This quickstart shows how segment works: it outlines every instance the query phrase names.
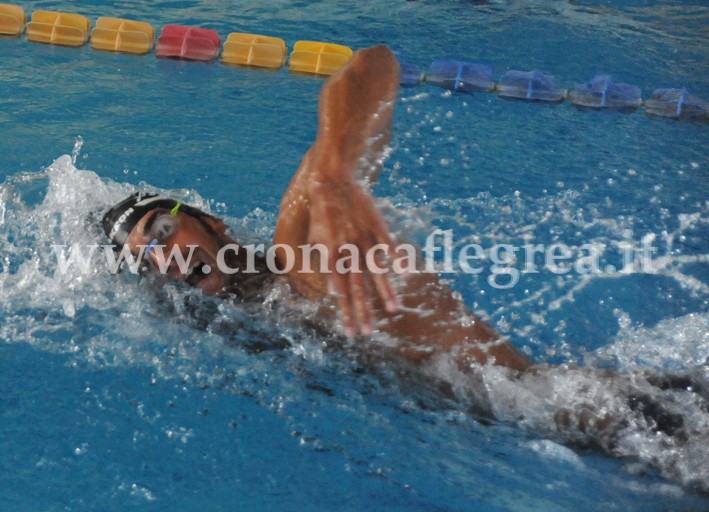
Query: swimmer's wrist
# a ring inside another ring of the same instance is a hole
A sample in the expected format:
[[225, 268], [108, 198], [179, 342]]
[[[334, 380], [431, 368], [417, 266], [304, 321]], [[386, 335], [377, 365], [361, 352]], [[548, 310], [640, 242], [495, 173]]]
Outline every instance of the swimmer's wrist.
[[348, 180], [352, 179], [357, 165], [347, 165], [346, 161], [343, 157], [342, 152], [328, 146], [328, 150], [321, 152], [326, 154], [319, 155], [311, 169], [310, 177], [311, 181], [323, 183], [339, 180]]

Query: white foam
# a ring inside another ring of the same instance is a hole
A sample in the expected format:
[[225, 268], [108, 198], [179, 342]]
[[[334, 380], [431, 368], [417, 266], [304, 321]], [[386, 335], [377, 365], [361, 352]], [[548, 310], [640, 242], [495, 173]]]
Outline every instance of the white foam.
[[583, 462], [582, 458], [572, 450], [564, 446], [549, 440], [535, 440], [529, 442], [528, 445], [534, 452], [538, 453], [544, 458], [565, 463], [571, 466], [576, 470], [584, 470], [586, 466]]
[[[70, 156], [62, 156], [43, 172], [18, 174], [0, 186], [0, 249], [3, 254], [0, 291], [4, 299], [0, 304], [0, 339], [10, 343], [27, 342], [39, 349], [69, 354], [76, 363], [100, 366], [133, 365], [148, 367], [156, 378], [218, 384], [226, 378], [239, 380], [239, 385], [260, 392], [260, 378], [266, 379], [271, 369], [262, 362], [227, 347], [221, 325], [230, 322], [257, 323], [261, 338], [284, 337], [294, 346], [293, 353], [307, 361], [326, 365], [322, 342], [295, 327], [300, 317], [315, 314], [306, 307], [277, 313], [277, 327], [258, 324], [258, 317], [274, 313], [269, 303], [251, 313], [227, 304], [217, 305], [211, 320], [196, 336], [189, 336], [191, 326], [165, 320], [166, 310], [155, 302], [154, 291], [130, 276], [112, 276], [99, 267], [85, 275], [78, 268], [65, 274], [57, 273], [50, 249], [57, 241], [90, 245], [104, 238], [98, 222], [105, 209], [134, 191], [136, 187], [104, 180], [91, 171], [77, 169]], [[576, 466], [584, 463], [561, 443], [596, 442], [615, 454], [657, 466], [662, 473], [685, 484], [709, 488], [709, 419], [696, 394], [679, 391], [661, 391], [645, 382], [640, 370], [650, 368], [658, 372], [691, 370], [707, 363], [709, 315], [697, 313], [662, 321], [650, 329], [621, 321], [621, 331], [611, 343], [588, 356], [592, 365], [612, 365], [620, 372], [614, 376], [594, 368], [544, 367], [518, 378], [503, 368], [486, 367], [463, 373], [450, 358], [439, 358], [426, 372], [435, 379], [449, 382], [459, 400], [474, 410], [487, 412], [548, 438], [528, 444], [538, 454]], [[546, 217], [536, 214], [552, 208], [543, 202], [528, 205], [518, 196], [504, 215], [492, 216], [504, 200], [483, 196], [474, 199], [430, 205], [423, 209], [439, 215], [446, 210], [466, 231], [463, 243], [477, 235], [467, 218], [479, 212], [478, 223], [486, 223], [491, 241], [503, 240], [522, 226], [527, 234], [543, 228]], [[561, 282], [532, 287], [527, 297], [502, 306], [495, 314], [511, 318], [512, 329], [531, 339], [548, 320], [554, 300], [572, 301], [579, 282]], [[684, 418], [690, 439], [682, 444], [656, 432], [628, 403], [629, 392], [642, 392]], [[237, 230], [267, 237], [272, 231], [273, 213], [255, 212], [243, 220], [227, 219]], [[161, 298], [179, 313], [193, 292], [172, 287]], [[282, 407], [283, 400], [297, 401], [304, 391], [285, 378], [273, 407]], [[599, 221], [570, 215], [569, 226], [595, 235]], [[704, 214], [687, 214], [670, 238], [671, 242], [704, 218]], [[568, 190], [552, 201], [567, 214], [575, 210], [576, 195]], [[208, 205], [195, 191], [165, 191], [206, 209]], [[685, 262], [674, 259], [664, 266], [669, 277], [683, 279]], [[415, 232], [425, 228], [427, 223], [416, 218], [418, 211], [402, 229]], [[25, 190], [47, 189], [42, 200], [25, 198]], [[622, 233], [627, 226], [609, 222], [613, 232]], [[610, 426], [599, 425], [608, 417]]]
[[[657, 468], [664, 476], [687, 486], [709, 492], [709, 414], [706, 397], [692, 390], [676, 389], [662, 390], [646, 381], [646, 372], [618, 373], [587, 367], [561, 366], [539, 366], [521, 376], [499, 367], [483, 367], [471, 372], [461, 372], [453, 359], [439, 358], [432, 372], [436, 379], [448, 381], [460, 400], [478, 414], [491, 414], [497, 419], [513, 423], [547, 439], [530, 442], [529, 448], [547, 457], [582, 466], [576, 455], [558, 444], [599, 447], [616, 456]], [[674, 418], [680, 418], [676, 432], [667, 431]], [[709, 368], [703, 377], [704, 386], [709, 384]]]
[[656, 325], [650, 328], [625, 325], [612, 343], [597, 350], [586, 358], [590, 364], [616, 367], [623, 371], [629, 371], [646, 368], [661, 372], [678, 372], [687, 371], [701, 365], [709, 365], [709, 313], [693, 313], [682, 317], [662, 320]]

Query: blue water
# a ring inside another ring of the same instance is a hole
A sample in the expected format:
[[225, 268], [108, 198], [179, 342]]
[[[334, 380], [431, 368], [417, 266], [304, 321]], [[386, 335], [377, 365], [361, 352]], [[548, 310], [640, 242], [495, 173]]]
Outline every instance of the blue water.
[[[480, 422], [436, 393], [394, 360], [362, 360], [357, 346], [333, 347], [298, 325], [297, 318], [309, 311], [306, 303], [289, 312], [246, 311], [219, 303], [206, 327], [180, 309], [192, 294], [174, 287], [158, 293], [129, 276], [112, 277], [104, 272], [55, 274], [50, 246], [65, 243], [104, 243], [100, 229], [90, 221], [136, 186], [168, 191], [225, 217], [241, 239], [269, 241], [280, 197], [315, 134], [319, 78], [193, 63], [32, 44], [22, 38], [0, 40], [0, 398], [0, 510], [363, 510], [707, 510], [709, 501], [690, 489], [709, 485], [709, 421], [686, 393], [664, 396], [671, 406], [684, 411], [694, 433], [689, 444], [675, 450], [649, 431], [628, 429], [615, 456], [570, 447], [549, 428], [554, 407], [578, 407], [573, 394], [588, 378], [573, 371], [515, 383], [491, 368], [482, 373], [497, 422]], [[445, 275], [465, 301], [537, 362], [611, 368], [634, 380], [646, 368], [658, 373], [692, 373], [709, 382], [709, 243], [707, 126], [607, 112], [581, 112], [566, 104], [550, 106], [498, 100], [494, 94], [458, 95], [427, 86], [402, 90], [395, 117], [393, 149], [376, 192], [396, 234], [419, 242], [435, 227], [454, 230], [457, 247], [470, 243], [606, 244], [603, 263], [621, 267], [619, 244], [653, 241], [657, 271], [628, 275], [526, 274], [509, 290], [489, 286], [490, 273]], [[220, 32], [247, 31], [282, 36], [290, 47], [298, 39], [324, 39], [358, 48], [384, 42], [424, 68], [441, 56], [492, 63], [498, 77], [508, 69], [541, 69], [569, 88], [602, 72], [642, 88], [645, 99], [655, 87], [686, 87], [699, 98], [709, 99], [709, 9], [690, 2], [538, 2], [235, 2], [27, 2], [24, 9], [61, 9], [90, 16], [126, 16], [151, 22], [158, 29], [166, 23], [197, 24]], [[284, 337], [289, 349], [252, 353], [250, 343]], [[616, 387], [598, 390], [610, 408], [618, 405]], [[250, 329], [232, 333], [236, 321], [246, 322]], [[460, 382], [436, 369], [424, 372]]]

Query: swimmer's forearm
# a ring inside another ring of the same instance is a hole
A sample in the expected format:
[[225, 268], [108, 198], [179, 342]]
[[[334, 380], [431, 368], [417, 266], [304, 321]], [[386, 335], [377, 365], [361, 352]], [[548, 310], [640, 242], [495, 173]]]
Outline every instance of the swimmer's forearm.
[[379, 153], [388, 142], [392, 115], [399, 87], [399, 65], [391, 51], [382, 45], [356, 52], [350, 61], [337, 73], [330, 78], [323, 88], [319, 108], [319, 127], [315, 148], [316, 160], [313, 167], [315, 174], [334, 178], [351, 178], [357, 172], [360, 160], [369, 153]]
[[[349, 62], [325, 84], [321, 93], [318, 134], [315, 143], [307, 153], [282, 202], [275, 237], [275, 243], [298, 247], [304, 243], [326, 247], [328, 269], [336, 269], [338, 257], [344, 247], [354, 245], [360, 254], [365, 254], [375, 245], [393, 246], [388, 229], [369, 192], [358, 183], [361, 177], [371, 178], [379, 170], [377, 164], [388, 141], [393, 108], [398, 90], [399, 66], [393, 54], [384, 46], [357, 51]], [[388, 277], [381, 275], [331, 271], [317, 274], [301, 272], [304, 262], [296, 258], [295, 265], [289, 275], [291, 281], [300, 292], [313, 298], [332, 292], [339, 309], [345, 334], [351, 336], [357, 333], [370, 334], [374, 329], [375, 319], [372, 313], [371, 300], [377, 296], [381, 301], [383, 309], [392, 314], [398, 307], [397, 299]], [[375, 161], [374, 165], [359, 165], [363, 161]], [[367, 176], [358, 173], [361, 169]]]

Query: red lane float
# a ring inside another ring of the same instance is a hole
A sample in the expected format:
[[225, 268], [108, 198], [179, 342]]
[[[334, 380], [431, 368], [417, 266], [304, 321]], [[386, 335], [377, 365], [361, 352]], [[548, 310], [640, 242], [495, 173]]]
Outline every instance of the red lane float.
[[157, 42], [156, 51], [156, 56], [160, 58], [178, 58], [197, 61], [210, 62], [218, 56], [221, 45], [221, 39], [215, 30], [178, 25], [166, 25], [162, 30]]

